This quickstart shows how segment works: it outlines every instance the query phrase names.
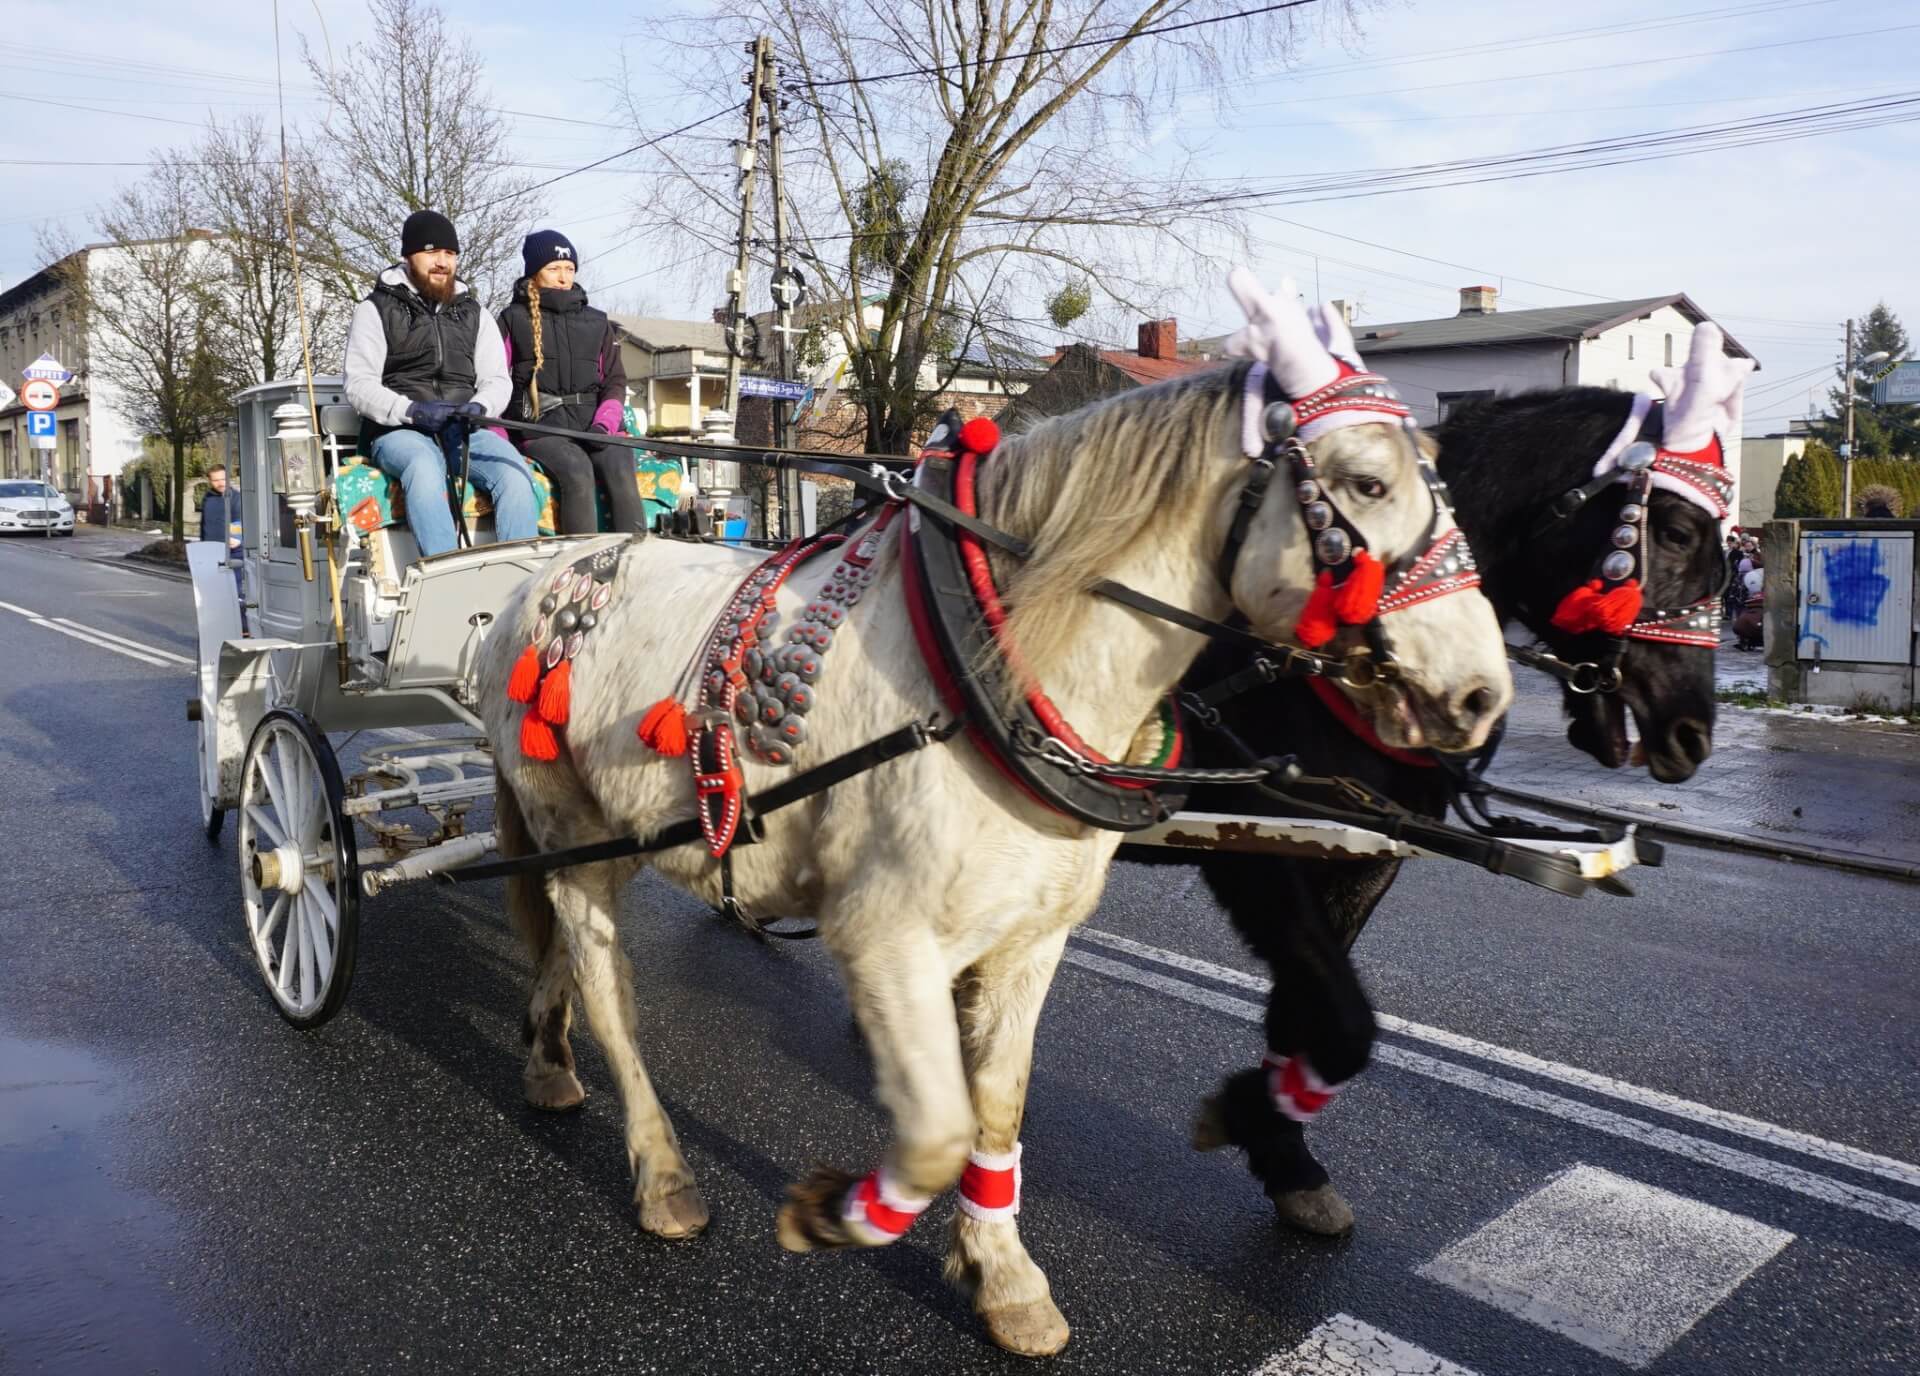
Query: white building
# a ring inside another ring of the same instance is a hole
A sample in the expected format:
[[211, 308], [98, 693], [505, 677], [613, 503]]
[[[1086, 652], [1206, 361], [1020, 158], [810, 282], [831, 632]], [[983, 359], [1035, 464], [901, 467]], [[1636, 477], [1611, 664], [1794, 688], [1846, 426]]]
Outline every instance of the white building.
[[29, 448], [25, 407], [18, 402], [0, 410], [0, 477], [42, 477], [50, 464], [52, 480], [83, 514], [102, 520], [124, 466], [142, 455], [142, 436], [120, 412], [110, 383], [89, 373], [89, 341], [62, 275], [76, 261], [92, 273], [100, 271], [116, 248], [102, 244], [89, 246], [0, 293], [0, 379], [18, 393], [25, 369], [43, 354], [50, 354], [76, 375], [61, 390], [56, 448], [50, 451]]

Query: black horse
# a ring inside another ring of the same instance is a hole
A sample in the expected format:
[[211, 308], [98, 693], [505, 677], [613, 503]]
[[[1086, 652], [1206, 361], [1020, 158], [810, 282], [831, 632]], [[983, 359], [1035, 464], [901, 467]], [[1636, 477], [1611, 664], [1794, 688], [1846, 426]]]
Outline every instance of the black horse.
[[[1368, 1062], [1376, 1027], [1347, 951], [1396, 876], [1399, 861], [1295, 860], [1216, 851], [1200, 862], [1201, 872], [1236, 927], [1274, 973], [1266, 1020], [1268, 1057], [1261, 1067], [1234, 1074], [1204, 1103], [1195, 1126], [1196, 1147], [1240, 1146], [1283, 1221], [1308, 1231], [1340, 1234], [1352, 1225], [1352, 1213], [1306, 1145], [1302, 1125]], [[1629, 494], [1624, 484], [1604, 487], [1564, 520], [1545, 521], [1556, 499], [1588, 482], [1596, 461], [1626, 424], [1633, 399], [1618, 390], [1578, 388], [1493, 400], [1460, 409], [1438, 429], [1439, 466], [1483, 575], [1483, 588], [1505, 625], [1517, 620], [1541, 640], [1563, 666], [1607, 662], [1605, 637], [1569, 636], [1549, 620], [1564, 595], [1593, 574]], [[1628, 763], [1625, 711], [1632, 711], [1650, 772], [1663, 783], [1687, 780], [1710, 753], [1715, 706], [1712, 650], [1634, 640], [1620, 662], [1615, 692], [1578, 692], [1563, 682], [1571, 743], [1611, 768]], [[1241, 694], [1218, 707], [1225, 726], [1258, 756], [1293, 754], [1309, 774], [1355, 778], [1412, 812], [1439, 819], [1449, 804], [1448, 772], [1428, 756], [1384, 752], [1356, 735], [1307, 682], [1292, 678]], [[1712, 597], [1724, 573], [1719, 531], [1704, 510], [1664, 490], [1648, 503], [1643, 584], [1648, 608], [1681, 608]], [[1285, 816], [1288, 806], [1252, 788], [1197, 790], [1188, 807], [1207, 812]], [[1244, 668], [1251, 654], [1216, 642], [1187, 675], [1188, 689], [1215, 685]], [[1191, 734], [1201, 764], [1239, 763], [1222, 734], [1199, 730]], [[1135, 849], [1128, 858], [1190, 864], [1176, 853]]]

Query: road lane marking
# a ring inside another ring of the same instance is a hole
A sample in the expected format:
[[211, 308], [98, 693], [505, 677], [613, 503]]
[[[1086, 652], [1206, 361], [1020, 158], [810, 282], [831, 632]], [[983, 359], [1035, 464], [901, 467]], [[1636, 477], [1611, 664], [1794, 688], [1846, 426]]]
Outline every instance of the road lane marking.
[[[1518, 1070], [1777, 1147], [1785, 1147], [1816, 1158], [1920, 1189], [1920, 1166], [1592, 1072], [1384, 1013], [1375, 1013], [1380, 1030]], [[1266, 995], [1271, 984], [1258, 976], [1128, 939], [1092, 927], [1081, 927], [1075, 936], [1164, 965]]]
[[31, 609], [0, 600], [0, 608], [20, 615], [33, 623], [91, 645], [155, 667], [170, 668], [179, 665], [193, 667], [196, 661], [170, 651], [100, 631], [63, 618], [51, 618]]
[[51, 618], [62, 624], [104, 640], [112, 641], [136, 650], [191, 667], [196, 665], [197, 661], [191, 657], [88, 626], [65, 617]]
[[1415, 1273], [1638, 1369], [1650, 1365], [1794, 1240], [1795, 1235], [1711, 1205], [1583, 1163], [1568, 1169], [1470, 1235], [1449, 1246]]
[[1292, 1351], [1272, 1357], [1252, 1374], [1255, 1376], [1477, 1376], [1473, 1371], [1444, 1359], [1347, 1314], [1339, 1313], [1315, 1327]]
[[[1920, 1231], [1920, 1205], [1716, 1142], [1657, 1125], [1382, 1041], [1373, 1048], [1376, 1061], [1570, 1122], [1583, 1127], [1853, 1211]], [[1142, 987], [1258, 1025], [1264, 1021], [1264, 1009], [1258, 1004], [1173, 977], [1098, 956], [1071, 946], [1062, 957], [1068, 964]]]

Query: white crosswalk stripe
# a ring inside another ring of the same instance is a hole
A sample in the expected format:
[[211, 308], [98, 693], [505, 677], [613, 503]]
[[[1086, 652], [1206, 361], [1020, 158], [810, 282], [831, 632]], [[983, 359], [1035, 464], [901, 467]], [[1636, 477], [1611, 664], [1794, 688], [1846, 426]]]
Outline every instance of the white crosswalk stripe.
[[1252, 1376], [1478, 1376], [1473, 1371], [1437, 1356], [1343, 1312], [1318, 1325], [1298, 1346], [1263, 1363]]

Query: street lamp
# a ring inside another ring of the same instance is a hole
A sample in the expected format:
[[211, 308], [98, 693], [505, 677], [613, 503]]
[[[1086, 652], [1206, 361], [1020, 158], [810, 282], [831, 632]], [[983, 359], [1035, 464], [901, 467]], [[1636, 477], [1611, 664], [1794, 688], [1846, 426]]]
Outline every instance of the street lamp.
[[1852, 322], [1848, 321], [1847, 335], [1846, 396], [1846, 409], [1844, 439], [1841, 450], [1843, 473], [1843, 517], [1850, 517], [1853, 511], [1852, 494], [1852, 476], [1855, 394], [1855, 377], [1859, 372], [1887, 361], [1892, 356], [1886, 351], [1876, 351], [1857, 360], [1852, 357]]

